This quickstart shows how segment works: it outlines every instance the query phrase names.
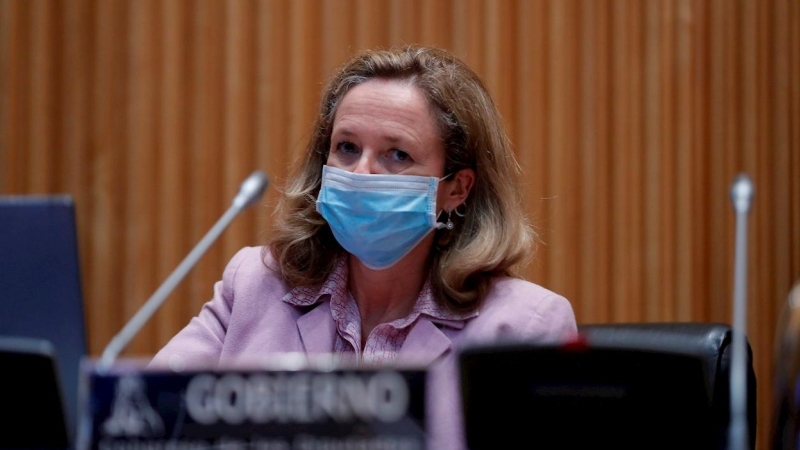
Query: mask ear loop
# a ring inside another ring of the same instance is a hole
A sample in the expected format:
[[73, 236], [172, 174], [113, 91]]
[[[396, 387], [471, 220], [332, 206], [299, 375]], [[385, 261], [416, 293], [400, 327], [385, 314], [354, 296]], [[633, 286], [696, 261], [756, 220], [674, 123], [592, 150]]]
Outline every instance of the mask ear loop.
[[[465, 217], [466, 213], [466, 202], [463, 202], [463, 203], [457, 206], [453, 211], [458, 217]], [[462, 207], [463, 205], [463, 213], [460, 213], [458, 209], [460, 207]], [[448, 216], [448, 221], [449, 219], [449, 214]]]

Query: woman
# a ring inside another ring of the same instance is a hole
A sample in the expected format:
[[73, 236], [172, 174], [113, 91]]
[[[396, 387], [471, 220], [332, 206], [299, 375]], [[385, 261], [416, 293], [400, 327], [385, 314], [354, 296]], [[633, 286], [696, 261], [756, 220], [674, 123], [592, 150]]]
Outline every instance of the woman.
[[305, 157], [279, 204], [275, 230], [267, 247], [245, 248], [233, 257], [215, 288], [215, 294], [198, 315], [156, 355], [151, 365], [232, 364], [282, 352], [331, 353], [351, 356], [361, 363], [381, 364], [411, 361], [428, 365], [429, 448], [464, 448], [457, 368], [456, 350], [468, 344], [508, 337], [561, 342], [577, 333], [574, 313], [568, 300], [539, 286], [511, 276], [513, 267], [528, 257], [534, 236], [525, 219], [517, 182], [518, 167], [495, 105], [476, 74], [451, 54], [437, 49], [411, 46], [398, 50], [364, 52], [343, 66], [327, 85]]

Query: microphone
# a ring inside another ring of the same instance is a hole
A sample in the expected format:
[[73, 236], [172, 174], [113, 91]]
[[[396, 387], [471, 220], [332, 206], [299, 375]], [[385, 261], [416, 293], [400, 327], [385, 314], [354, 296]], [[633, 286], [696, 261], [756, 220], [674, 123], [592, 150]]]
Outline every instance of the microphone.
[[229, 208], [163, 283], [111, 341], [103, 351], [98, 368], [104, 370], [109, 369], [119, 354], [129, 343], [151, 316], [162, 304], [179, 283], [196, 264], [200, 258], [216, 240], [238, 214], [256, 202], [264, 193], [268, 184], [268, 179], [265, 173], [261, 171], [255, 171], [247, 178], [241, 184], [238, 192]]
[[746, 174], [740, 174], [735, 179], [731, 187], [730, 195], [736, 215], [735, 258], [734, 267], [734, 294], [733, 298], [734, 306], [730, 385], [730, 397], [731, 413], [728, 437], [728, 450], [749, 448], [749, 436], [747, 416], [747, 372], [746, 329], [747, 233], [747, 216], [749, 212], [754, 194], [753, 183]]

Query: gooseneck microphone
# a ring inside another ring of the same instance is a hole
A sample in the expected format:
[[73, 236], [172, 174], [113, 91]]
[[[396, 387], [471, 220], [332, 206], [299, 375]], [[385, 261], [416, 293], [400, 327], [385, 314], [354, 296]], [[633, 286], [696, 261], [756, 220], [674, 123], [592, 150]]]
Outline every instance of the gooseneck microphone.
[[168, 296], [195, 265], [201, 257], [216, 240], [238, 214], [256, 202], [264, 193], [268, 184], [268, 179], [265, 173], [261, 171], [256, 171], [243, 181], [238, 192], [229, 208], [163, 283], [111, 341], [104, 350], [98, 365], [99, 370], [109, 369], [119, 354], [128, 344], [157, 309], [161, 306]]
[[734, 450], [745, 449], [749, 447], [749, 438], [747, 404], [747, 373], [746, 322], [747, 256], [747, 218], [752, 202], [754, 194], [753, 183], [747, 175], [739, 174], [732, 184], [730, 193], [736, 218], [733, 309], [734, 307], [730, 384], [730, 421], [728, 435], [728, 450]]

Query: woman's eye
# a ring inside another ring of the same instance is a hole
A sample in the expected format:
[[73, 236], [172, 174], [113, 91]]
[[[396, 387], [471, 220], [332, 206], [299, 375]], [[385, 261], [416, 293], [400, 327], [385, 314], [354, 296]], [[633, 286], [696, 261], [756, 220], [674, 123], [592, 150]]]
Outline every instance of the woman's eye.
[[337, 152], [348, 155], [357, 154], [359, 149], [351, 142], [344, 141], [337, 144], [336, 147]]
[[390, 152], [390, 155], [393, 160], [402, 162], [411, 160], [411, 156], [406, 152], [398, 149], [395, 149]]

